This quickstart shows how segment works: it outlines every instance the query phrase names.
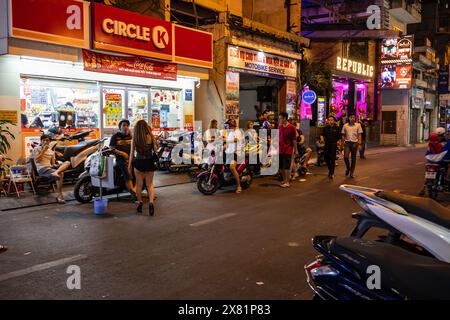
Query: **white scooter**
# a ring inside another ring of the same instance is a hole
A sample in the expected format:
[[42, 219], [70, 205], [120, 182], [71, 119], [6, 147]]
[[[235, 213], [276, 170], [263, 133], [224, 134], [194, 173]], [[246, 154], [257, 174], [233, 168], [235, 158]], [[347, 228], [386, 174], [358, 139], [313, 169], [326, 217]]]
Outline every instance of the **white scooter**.
[[357, 225], [350, 236], [361, 238], [372, 228], [380, 228], [389, 231], [387, 237], [382, 237], [385, 242], [397, 245], [414, 252], [435, 258], [444, 262], [450, 263], [450, 210], [431, 199], [412, 196], [394, 192], [349, 185], [341, 185], [340, 189], [351, 194], [353, 200], [365, 211], [352, 214], [357, 221]]

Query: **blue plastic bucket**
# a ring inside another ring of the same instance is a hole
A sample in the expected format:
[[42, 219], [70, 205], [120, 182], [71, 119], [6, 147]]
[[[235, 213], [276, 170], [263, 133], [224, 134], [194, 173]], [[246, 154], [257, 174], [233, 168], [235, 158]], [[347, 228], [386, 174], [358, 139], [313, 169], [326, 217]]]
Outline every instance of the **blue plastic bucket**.
[[97, 215], [101, 215], [106, 213], [108, 205], [108, 199], [106, 198], [102, 198], [104, 199], [98, 199], [94, 200], [94, 213]]

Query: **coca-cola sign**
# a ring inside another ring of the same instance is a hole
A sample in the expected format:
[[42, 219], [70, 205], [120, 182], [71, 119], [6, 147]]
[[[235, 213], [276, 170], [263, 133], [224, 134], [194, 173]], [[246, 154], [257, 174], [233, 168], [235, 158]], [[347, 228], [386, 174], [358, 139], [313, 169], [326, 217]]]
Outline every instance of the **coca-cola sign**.
[[84, 70], [89, 71], [142, 77], [176, 81], [177, 79], [177, 64], [161, 62], [139, 57], [124, 57], [99, 53], [87, 50], [83, 50], [83, 58]]

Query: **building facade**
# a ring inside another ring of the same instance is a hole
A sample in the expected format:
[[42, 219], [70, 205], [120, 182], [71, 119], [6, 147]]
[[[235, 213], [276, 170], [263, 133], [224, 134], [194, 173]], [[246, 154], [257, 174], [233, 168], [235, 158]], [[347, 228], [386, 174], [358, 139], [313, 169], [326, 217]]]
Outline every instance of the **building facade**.
[[142, 118], [153, 124], [154, 132], [172, 130], [193, 130], [195, 118], [196, 86], [202, 79], [209, 79], [209, 72], [213, 66], [213, 39], [210, 33], [174, 24], [168, 21], [103, 4], [66, 0], [39, 0], [32, 2], [21, 0], [10, 1], [2, 0], [0, 6], [2, 16], [0, 29], [2, 34], [0, 64], [0, 112], [2, 119], [7, 115], [16, 125], [13, 130], [16, 138], [8, 155], [14, 162], [23, 160], [29, 155], [31, 143], [38, 141], [43, 132], [53, 126], [67, 129], [69, 133], [90, 130], [92, 138], [106, 137], [118, 130], [118, 122], [125, 117], [133, 124]]

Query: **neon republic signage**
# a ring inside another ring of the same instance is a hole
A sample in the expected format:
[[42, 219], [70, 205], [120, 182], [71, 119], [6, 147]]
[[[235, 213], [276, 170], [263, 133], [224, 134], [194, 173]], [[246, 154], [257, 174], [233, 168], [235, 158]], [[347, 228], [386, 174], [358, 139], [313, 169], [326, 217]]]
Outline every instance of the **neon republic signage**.
[[374, 72], [374, 66], [356, 61], [338, 56], [336, 60], [336, 70], [359, 75], [371, 78], [373, 78]]

